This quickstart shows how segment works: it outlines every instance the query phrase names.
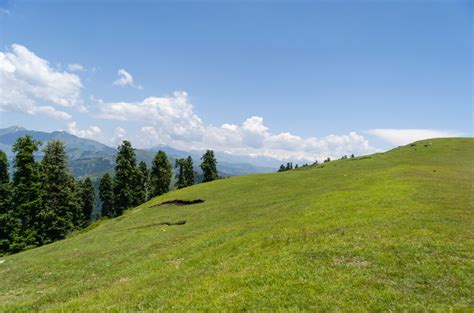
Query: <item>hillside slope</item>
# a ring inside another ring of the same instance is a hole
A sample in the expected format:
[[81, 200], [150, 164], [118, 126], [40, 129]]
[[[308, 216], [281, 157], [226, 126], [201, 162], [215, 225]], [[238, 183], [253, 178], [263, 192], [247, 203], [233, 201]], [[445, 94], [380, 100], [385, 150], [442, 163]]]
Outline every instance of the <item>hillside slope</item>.
[[[0, 262], [0, 311], [20, 310], [85, 311], [163, 309], [167, 311], [189, 309], [207, 310], [228, 309], [242, 310], [261, 309], [306, 310], [318, 311], [453, 310], [465, 311], [472, 309], [474, 286], [474, 200], [473, 195], [474, 167], [474, 140], [462, 138], [428, 140], [367, 157], [338, 161], [281, 173], [241, 176], [198, 185], [170, 193], [128, 211], [122, 217], [98, 223], [89, 229], [66, 240], [3, 258]], [[152, 206], [171, 199], [204, 199], [204, 203], [182, 206], [167, 205]], [[158, 225], [164, 222], [176, 222], [186, 220], [184, 225]]]

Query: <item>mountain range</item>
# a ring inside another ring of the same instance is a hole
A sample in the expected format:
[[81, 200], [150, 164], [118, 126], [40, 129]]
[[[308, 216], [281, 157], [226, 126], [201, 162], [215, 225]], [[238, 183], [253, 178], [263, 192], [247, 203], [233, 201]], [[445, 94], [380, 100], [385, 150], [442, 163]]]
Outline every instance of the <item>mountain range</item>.
[[[17, 139], [22, 136], [29, 135], [45, 144], [48, 140], [60, 140], [65, 143], [66, 151], [69, 157], [69, 165], [74, 176], [77, 177], [83, 177], [87, 176], [96, 177], [100, 176], [106, 172], [112, 172], [115, 164], [116, 149], [109, 146], [90, 139], [81, 138], [64, 131], [47, 132], [31, 130], [18, 126], [14, 126], [6, 128], [0, 129], [0, 150], [4, 151], [11, 163], [14, 157], [12, 146]], [[216, 151], [215, 153], [218, 164], [218, 171], [221, 176], [234, 176], [247, 174], [273, 172], [281, 162], [277, 159], [236, 155]], [[163, 150], [168, 156], [173, 163], [176, 158], [183, 158], [190, 155], [194, 160], [196, 172], [200, 175], [199, 160], [204, 151], [183, 151], [164, 145], [159, 145], [155, 147], [147, 149], [135, 149], [138, 162], [144, 160], [150, 167], [153, 158], [158, 150]], [[37, 159], [41, 159], [43, 155], [42, 148], [36, 154]]]

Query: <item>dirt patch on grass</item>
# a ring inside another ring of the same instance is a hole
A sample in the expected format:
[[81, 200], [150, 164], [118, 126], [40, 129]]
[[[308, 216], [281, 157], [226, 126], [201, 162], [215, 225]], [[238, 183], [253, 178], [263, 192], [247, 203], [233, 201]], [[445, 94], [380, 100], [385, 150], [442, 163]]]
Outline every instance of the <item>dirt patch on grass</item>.
[[127, 230], [133, 230], [146, 228], [162, 226], [177, 226], [184, 225], [186, 224], [186, 220], [179, 220], [175, 222], [172, 222], [168, 221], [155, 223], [147, 224], [142, 226], [130, 228], [124, 229]]
[[360, 156], [362, 157], [351, 158], [350, 160], [354, 161], [367, 159], [371, 159], [373, 157], [369, 156]]
[[174, 226], [187, 224], [185, 220], [178, 220], [180, 221], [172, 222], [166, 221], [164, 222], [149, 224], [145, 226], [142, 227], [145, 227], [162, 226], [162, 225], [173, 226]]
[[195, 204], [202, 203], [205, 201], [201, 199], [190, 200], [186, 200], [174, 199], [175, 200], [170, 200], [162, 202], [161, 203], [150, 206], [150, 207], [154, 207], [166, 205], [171, 205], [182, 206]]

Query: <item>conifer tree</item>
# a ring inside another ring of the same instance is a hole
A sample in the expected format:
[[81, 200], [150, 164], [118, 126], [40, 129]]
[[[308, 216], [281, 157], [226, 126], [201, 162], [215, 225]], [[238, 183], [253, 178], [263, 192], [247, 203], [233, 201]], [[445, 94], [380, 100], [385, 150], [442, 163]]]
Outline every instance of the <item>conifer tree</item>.
[[203, 172], [203, 182], [207, 182], [212, 181], [219, 178], [218, 177], [217, 166], [217, 162], [214, 156], [214, 152], [211, 150], [207, 150], [205, 154], [201, 157], [202, 162], [200, 166]]
[[72, 219], [73, 226], [78, 229], [84, 227], [86, 223], [84, 214], [83, 209], [84, 205], [83, 196], [83, 186], [82, 181], [77, 181], [72, 178], [71, 181], [71, 192], [74, 199], [74, 203], [71, 207]]
[[171, 182], [172, 172], [172, 166], [170, 162], [167, 157], [166, 153], [160, 150], [155, 156], [152, 163], [151, 176], [151, 196], [157, 196], [163, 194], [169, 191], [169, 187]]
[[0, 149], [0, 214], [9, 212], [11, 207], [11, 202], [12, 198], [10, 181], [8, 169], [9, 169], [9, 166], [6, 154]]
[[17, 234], [20, 226], [17, 219], [12, 216], [12, 191], [9, 176], [8, 170], [9, 166], [7, 158], [5, 153], [0, 149], [0, 255], [10, 251], [10, 246], [12, 242]]
[[39, 164], [35, 161], [34, 154], [42, 143], [27, 135], [18, 138], [14, 144], [12, 149], [15, 154], [14, 164], [13, 162], [14, 171], [12, 185], [13, 193], [12, 198], [13, 206], [12, 215], [18, 222], [21, 226], [17, 237], [15, 241], [11, 243], [11, 251], [19, 251], [24, 249], [29, 246], [34, 246], [39, 244], [37, 233], [38, 227], [36, 218], [41, 208], [41, 197], [40, 199], [41, 186]]
[[105, 173], [100, 180], [99, 189], [99, 195], [101, 202], [102, 206], [101, 215], [108, 217], [115, 217], [114, 202], [113, 182], [111, 174]]
[[138, 202], [137, 205], [138, 205], [147, 201], [149, 196], [149, 188], [150, 172], [147, 167], [146, 163], [142, 160], [139, 164], [137, 173], [136, 177], [137, 181], [136, 186], [136, 193]]
[[136, 190], [137, 181], [136, 177], [137, 173], [136, 156], [131, 144], [128, 140], [124, 140], [122, 144], [118, 148], [116, 160], [114, 186], [115, 201], [114, 202], [116, 215], [121, 215], [123, 211], [135, 205], [139, 202]]
[[281, 164], [278, 170], [278, 172], [282, 172], [286, 171], [286, 169], [285, 165]]
[[94, 188], [92, 181], [88, 176], [81, 184], [82, 189], [80, 193], [81, 194], [82, 204], [82, 213], [84, 220], [85, 224], [89, 223], [91, 219], [91, 216], [94, 206], [95, 197]]
[[41, 243], [47, 243], [64, 238], [74, 227], [74, 213], [77, 209], [77, 199], [74, 190], [74, 180], [67, 165], [67, 156], [63, 142], [56, 140], [50, 140], [44, 150], [44, 156], [41, 162], [42, 179], [41, 180], [42, 185], [41, 198], [42, 205], [37, 217], [39, 224], [39, 230], [41, 239]]
[[186, 159], [178, 158], [180, 159], [176, 159], [175, 164], [175, 168], [178, 168], [178, 172], [176, 176], [176, 181], [175, 186], [179, 189], [186, 187], [186, 180], [185, 173]]
[[195, 175], [192, 157], [190, 156], [188, 156], [188, 158], [184, 160], [184, 167], [183, 172], [185, 184], [187, 186], [192, 186], [194, 183], [195, 179]]

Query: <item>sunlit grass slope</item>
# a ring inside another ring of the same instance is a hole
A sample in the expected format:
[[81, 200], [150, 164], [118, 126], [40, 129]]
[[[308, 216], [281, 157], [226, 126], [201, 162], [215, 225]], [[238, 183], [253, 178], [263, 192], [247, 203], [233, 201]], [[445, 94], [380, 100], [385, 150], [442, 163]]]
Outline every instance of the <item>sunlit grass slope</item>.
[[[267, 310], [356, 311], [417, 310], [468, 311], [473, 309], [474, 275], [474, 200], [473, 196], [474, 168], [474, 139], [432, 139], [367, 157], [338, 161], [282, 173], [242, 176], [198, 185], [164, 195], [125, 213], [122, 217], [98, 223], [92, 228], [63, 241], [3, 258], [0, 265], [0, 310], [104, 311], [165, 310]], [[150, 206], [172, 199], [199, 199], [206, 202], [187, 206]], [[187, 224], [174, 226], [155, 225], [164, 222], [176, 222], [184, 219]]]

